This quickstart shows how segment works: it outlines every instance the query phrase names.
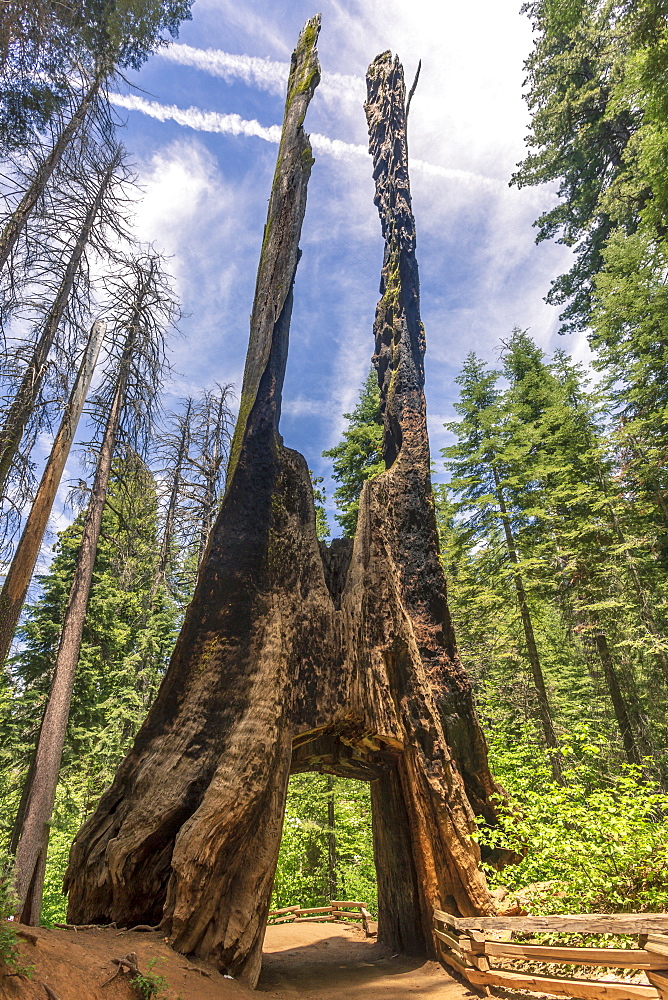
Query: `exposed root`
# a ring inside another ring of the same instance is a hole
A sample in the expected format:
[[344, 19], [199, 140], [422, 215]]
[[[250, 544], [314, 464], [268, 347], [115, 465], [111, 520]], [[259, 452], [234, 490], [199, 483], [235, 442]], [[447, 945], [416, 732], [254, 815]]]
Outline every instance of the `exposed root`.
[[140, 975], [140, 971], [138, 967], [138, 957], [136, 953], [132, 952], [122, 958], [115, 958], [111, 959], [111, 963], [117, 966], [116, 972], [107, 980], [102, 984], [102, 988], [106, 986], [119, 976], [127, 972], [136, 975]]

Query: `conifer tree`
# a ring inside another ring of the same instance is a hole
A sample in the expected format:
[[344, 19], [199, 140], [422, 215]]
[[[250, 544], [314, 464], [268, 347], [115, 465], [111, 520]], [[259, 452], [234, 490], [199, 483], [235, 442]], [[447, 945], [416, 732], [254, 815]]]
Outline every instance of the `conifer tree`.
[[356, 528], [360, 494], [363, 483], [384, 470], [385, 466], [382, 456], [383, 427], [380, 411], [380, 398], [377, 373], [372, 367], [362, 387], [359, 400], [353, 412], [344, 414], [348, 424], [343, 436], [343, 440], [332, 448], [323, 452], [323, 457], [333, 459], [333, 477], [339, 484], [333, 496], [338, 508], [336, 518], [347, 537], [353, 537]]
[[592, 416], [574, 406], [575, 371], [559, 358], [565, 384], [559, 381], [528, 334], [516, 330], [504, 350], [504, 372], [510, 383], [505, 396], [507, 414], [505, 433], [515, 451], [516, 483], [519, 487], [518, 500], [531, 526], [529, 548], [535, 559], [541, 560], [547, 580], [556, 568], [571, 594], [571, 611], [575, 614], [582, 637], [591, 642], [597, 653], [629, 762], [641, 763], [640, 736], [631, 720], [631, 711], [621, 684], [606, 629], [606, 620], [613, 625], [604, 609], [609, 606], [618, 582], [610, 526], [601, 486], [606, 474], [606, 463]]
[[562, 781], [559, 745], [537, 644], [525, 573], [517, 543], [515, 521], [521, 510], [515, 501], [514, 462], [504, 435], [499, 406], [499, 393], [496, 387], [497, 373], [487, 371], [485, 365], [473, 354], [469, 354], [457, 380], [461, 388], [459, 401], [454, 405], [462, 420], [445, 425], [457, 435], [458, 443], [444, 450], [446, 466], [451, 472], [450, 489], [458, 496], [457, 513], [465, 515], [467, 529], [471, 535], [482, 537], [486, 534], [496, 535], [501, 531], [505, 545], [505, 559], [515, 593], [525, 638], [525, 654], [531, 670], [543, 736], [549, 750], [553, 775], [556, 781]]
[[48, 825], [53, 806], [94, 567], [113, 458], [120, 432], [142, 448], [148, 440], [151, 413], [164, 373], [164, 331], [175, 316], [175, 305], [168, 293], [157, 256], [150, 254], [129, 262], [128, 274], [115, 280], [115, 300], [109, 305], [119, 332], [117, 365], [109, 372], [103, 432], [69, 599], [62, 626], [50, 692], [40, 730], [34, 762], [26, 786], [16, 825], [16, 851], [14, 878], [21, 920], [32, 924], [39, 920], [48, 842]]

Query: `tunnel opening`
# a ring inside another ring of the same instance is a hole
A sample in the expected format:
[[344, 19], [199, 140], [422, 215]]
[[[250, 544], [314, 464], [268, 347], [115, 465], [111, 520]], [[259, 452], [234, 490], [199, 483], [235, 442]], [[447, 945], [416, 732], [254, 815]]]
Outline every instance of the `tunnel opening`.
[[377, 916], [377, 886], [374, 859], [371, 808], [371, 794], [368, 781], [345, 778], [323, 772], [305, 772], [292, 775], [289, 783], [282, 837], [271, 903], [271, 911], [298, 905], [308, 909], [328, 906], [333, 901], [363, 901], [372, 915]]

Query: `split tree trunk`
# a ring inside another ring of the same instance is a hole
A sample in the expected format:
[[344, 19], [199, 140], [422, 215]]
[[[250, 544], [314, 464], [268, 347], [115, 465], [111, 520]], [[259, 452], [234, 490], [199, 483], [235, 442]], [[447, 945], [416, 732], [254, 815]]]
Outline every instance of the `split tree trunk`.
[[312, 157], [301, 123], [320, 75], [316, 52], [319, 18], [307, 22], [292, 59], [283, 128], [258, 274], [242, 396], [222, 506], [204, 554], [195, 593], [157, 698], [117, 776], [73, 844], [66, 880], [72, 922], [159, 923], [175, 949], [214, 960], [221, 970], [254, 985], [259, 975], [262, 945], [282, 828], [289, 773], [313, 770], [372, 780], [374, 840], [380, 891], [381, 940], [433, 955], [432, 909], [435, 905], [463, 914], [494, 912], [473, 838], [475, 811], [494, 821], [493, 794], [499, 792], [488, 769], [485, 743], [475, 715], [470, 684], [458, 660], [446, 600], [431, 491], [422, 366], [424, 339], [419, 313], [415, 238], [407, 176], [403, 71], [387, 52], [369, 67], [367, 112], [386, 252], [375, 330], [385, 425], [387, 471], [364, 486], [355, 541], [319, 545], [309, 472], [304, 457], [284, 447], [278, 429], [298, 247]]
[[96, 219], [102, 206], [106, 192], [112, 179], [116, 163], [116, 159], [104, 173], [96, 194], [87, 211], [68, 261], [55, 299], [47, 315], [34, 348], [31, 360], [24, 373], [0, 433], [0, 497], [3, 491], [15, 456], [20, 446], [23, 433], [30, 418], [44, 378], [47, 361], [76, 280], [83, 255]]
[[60, 427], [56, 436], [33, 503], [0, 593], [0, 666], [4, 663], [9, 651], [41, 546], [53, 505], [85, 402], [106, 330], [106, 323], [97, 321], [92, 326], [84, 355]]
[[73, 581], [63, 623], [50, 691], [39, 734], [35, 757], [29, 773], [27, 794], [22, 797], [25, 805], [14, 865], [14, 888], [18, 904], [17, 915], [23, 923], [34, 925], [39, 922], [49, 830], [49, 823], [54, 803], [89, 595], [116, 440], [125, 397], [137, 328], [131, 323], [120, 363], [118, 381], [107, 419], [75, 568]]
[[51, 177], [60, 162], [65, 151], [83, 124], [89, 109], [98, 94], [102, 80], [101, 76], [96, 76], [82, 97], [75, 112], [63, 129], [46, 159], [41, 163], [21, 201], [9, 219], [0, 235], [0, 269], [4, 268], [38, 200], [42, 196]]

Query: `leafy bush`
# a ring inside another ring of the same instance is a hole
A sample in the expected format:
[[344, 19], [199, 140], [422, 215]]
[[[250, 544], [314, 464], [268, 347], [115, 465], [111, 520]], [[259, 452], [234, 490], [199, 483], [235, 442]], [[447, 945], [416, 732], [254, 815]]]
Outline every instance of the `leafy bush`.
[[11, 878], [6, 873], [9, 867], [5, 865], [0, 876], [0, 977], [7, 976], [22, 976], [31, 978], [34, 971], [34, 967], [25, 963], [19, 949], [19, 943], [15, 927], [12, 921], [8, 919], [13, 915], [14, 907]]
[[157, 1000], [164, 995], [164, 991], [168, 988], [168, 980], [163, 976], [159, 976], [152, 971], [155, 965], [159, 959], [155, 958], [149, 960], [149, 972], [145, 974], [140, 973], [133, 975], [132, 984], [141, 1000]]
[[507, 867], [500, 873], [488, 868], [488, 876], [492, 887], [502, 884], [514, 892], [532, 887], [524, 897], [533, 913], [582, 912], [659, 911], [668, 909], [668, 797], [651, 784], [639, 767], [621, 764], [613, 771], [604, 758], [606, 745], [583, 729], [562, 739], [565, 787], [551, 781], [547, 759], [537, 748], [523, 742], [513, 747], [506, 738], [491, 738], [490, 749], [492, 768], [510, 795], [510, 805], [501, 809], [501, 823], [496, 829], [480, 823], [479, 840], [527, 852], [521, 864]]

